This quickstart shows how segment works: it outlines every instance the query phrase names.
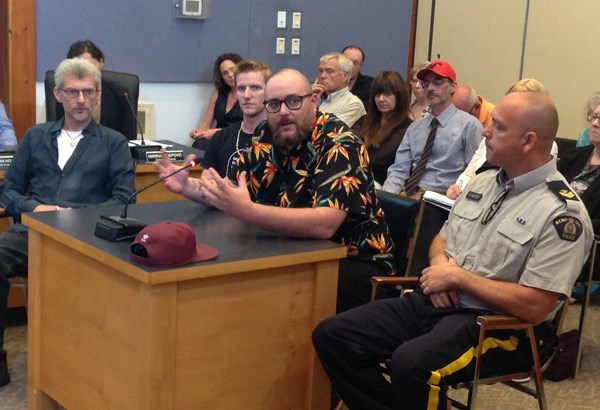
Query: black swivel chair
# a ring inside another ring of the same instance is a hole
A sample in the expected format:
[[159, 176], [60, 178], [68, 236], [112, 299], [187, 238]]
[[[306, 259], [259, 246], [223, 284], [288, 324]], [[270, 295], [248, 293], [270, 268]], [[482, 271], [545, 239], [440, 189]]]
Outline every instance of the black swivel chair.
[[[136, 139], [137, 135], [137, 120], [133, 112], [137, 115], [139, 91], [139, 77], [133, 74], [102, 70], [102, 89], [101, 112], [100, 123], [121, 133], [126, 136], [128, 140]], [[54, 70], [48, 70], [46, 74], [44, 82], [46, 105], [46, 121], [54, 121], [63, 117], [64, 113], [62, 105], [56, 101], [53, 92], [55, 86], [54, 77]], [[129, 105], [130, 102], [133, 110]]]
[[415, 222], [419, 209], [419, 202], [413, 199], [402, 197], [397, 194], [377, 190], [377, 197], [380, 205], [385, 215], [386, 222], [388, 226], [395, 248], [395, 257], [399, 275], [402, 275], [410, 262], [411, 252], [409, 252], [410, 242], [414, 232], [415, 226]]

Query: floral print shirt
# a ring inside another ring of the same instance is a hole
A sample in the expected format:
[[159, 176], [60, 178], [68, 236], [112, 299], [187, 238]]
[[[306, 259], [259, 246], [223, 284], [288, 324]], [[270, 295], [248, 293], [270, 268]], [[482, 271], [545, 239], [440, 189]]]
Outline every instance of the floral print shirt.
[[318, 112], [315, 123], [304, 140], [295, 148], [286, 153], [276, 146], [270, 129], [266, 121], [260, 124], [255, 131], [251, 146], [241, 153], [237, 163], [230, 169], [229, 178], [235, 182], [240, 172], [246, 171], [248, 188], [253, 201], [260, 204], [292, 208], [331, 207], [347, 211], [347, 216], [331, 240], [348, 246], [348, 259], [356, 259], [377, 265], [390, 275], [395, 274], [396, 268], [393, 253], [393, 245], [382, 210], [377, 201], [367, 150], [359, 137], [334, 115]]

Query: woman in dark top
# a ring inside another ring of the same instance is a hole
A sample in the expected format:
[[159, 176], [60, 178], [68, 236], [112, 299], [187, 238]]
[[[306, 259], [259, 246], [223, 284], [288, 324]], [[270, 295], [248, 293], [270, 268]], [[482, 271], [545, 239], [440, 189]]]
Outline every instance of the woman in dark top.
[[[233, 70], [236, 64], [242, 60], [242, 57], [233, 53], [226, 53], [219, 56], [214, 63], [213, 72], [213, 80], [215, 88], [211, 94], [207, 108], [199, 127], [191, 131], [189, 135], [195, 140], [193, 146], [199, 149], [205, 149], [208, 145], [210, 138], [219, 130], [234, 123], [242, 121], [242, 113], [238, 102]], [[213, 128], [213, 122], [216, 123]]]
[[404, 135], [407, 128], [413, 121], [409, 118], [410, 106], [408, 93], [403, 79], [400, 74], [394, 71], [383, 71], [374, 78], [371, 86], [367, 109], [367, 113], [361, 123], [359, 134], [367, 147], [371, 165], [376, 182], [382, 186], [386, 178], [388, 167], [394, 163], [396, 151]]
[[[102, 77], [101, 85], [102, 95], [100, 109], [93, 114], [96, 121], [103, 125], [120, 132], [130, 140], [135, 139], [137, 135], [136, 126], [136, 120], [132, 113], [125, 96], [125, 89], [109, 81]], [[67, 58], [81, 58], [86, 59], [93, 63], [99, 70], [103, 69], [105, 59], [102, 52], [91, 40], [84, 40], [73, 43], [70, 47], [67, 54]], [[62, 118], [64, 114], [63, 104], [57, 103], [57, 118]]]
[[[572, 189], [578, 194], [585, 205], [592, 221], [594, 232], [596, 235], [600, 234], [600, 105], [599, 103], [588, 117], [590, 123], [589, 134], [592, 145], [574, 148], [566, 152], [560, 159], [557, 165], [558, 170], [562, 173], [570, 184]], [[596, 255], [595, 281], [600, 278], [600, 255]], [[592, 294], [600, 294], [600, 285], [596, 284], [592, 288]], [[574, 288], [574, 294], [581, 293], [581, 289]], [[584, 267], [584, 274], [589, 267]]]

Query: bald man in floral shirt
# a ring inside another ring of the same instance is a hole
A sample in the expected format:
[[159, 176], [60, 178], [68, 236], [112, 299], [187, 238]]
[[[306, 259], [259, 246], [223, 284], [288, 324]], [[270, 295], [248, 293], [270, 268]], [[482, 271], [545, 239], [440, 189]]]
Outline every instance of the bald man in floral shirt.
[[[215, 207], [241, 220], [287, 236], [309, 238], [328, 239], [347, 245], [349, 258], [340, 262], [337, 309], [341, 312], [369, 301], [371, 276], [395, 274], [396, 270], [393, 254], [393, 246], [384, 217], [375, 194], [373, 178], [366, 150], [359, 137], [334, 115], [321, 113], [317, 110], [318, 96], [312, 93], [309, 81], [300, 71], [284, 69], [271, 76], [266, 86], [265, 105], [268, 119], [256, 128], [251, 146], [241, 154], [236, 166], [232, 167], [227, 178], [221, 178], [214, 169], [205, 170], [201, 179], [191, 179], [186, 171], [166, 180], [165, 184], [169, 189], [197, 202]], [[178, 168], [164, 158], [163, 164], [157, 165], [162, 176]]]

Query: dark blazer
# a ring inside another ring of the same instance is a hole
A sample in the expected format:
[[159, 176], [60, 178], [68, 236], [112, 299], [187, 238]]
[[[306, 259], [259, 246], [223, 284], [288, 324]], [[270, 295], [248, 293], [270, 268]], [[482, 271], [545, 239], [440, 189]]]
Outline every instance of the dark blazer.
[[373, 81], [373, 77], [368, 76], [363, 74], [359, 72], [357, 76], [356, 82], [351, 90], [352, 93], [358, 97], [362, 101], [365, 108], [365, 110], [368, 106], [369, 93], [372, 81]]
[[[588, 161], [594, 149], [593, 145], [588, 146], [573, 148], [567, 151], [559, 160], [557, 166], [558, 169], [570, 183], [580, 172]], [[594, 234], [600, 234], [600, 177], [593, 182], [581, 196], [581, 198], [587, 209], [593, 224]]]
[[[136, 125], [136, 120], [132, 113], [132, 109], [129, 107], [124, 94], [126, 89], [120, 86], [102, 78], [102, 92], [101, 101], [100, 124], [117, 131], [126, 136], [128, 140], [136, 139], [137, 134]], [[64, 116], [64, 110], [62, 104], [57, 103], [56, 110], [56, 118], [59, 119]]]

